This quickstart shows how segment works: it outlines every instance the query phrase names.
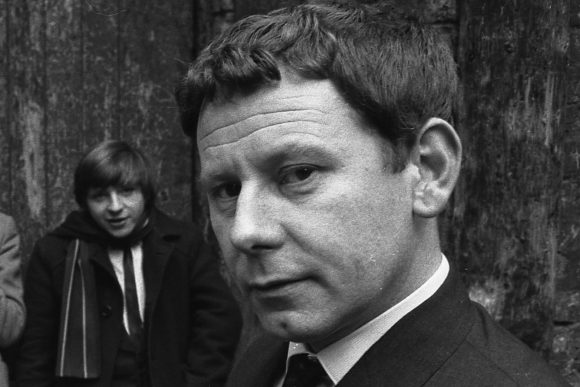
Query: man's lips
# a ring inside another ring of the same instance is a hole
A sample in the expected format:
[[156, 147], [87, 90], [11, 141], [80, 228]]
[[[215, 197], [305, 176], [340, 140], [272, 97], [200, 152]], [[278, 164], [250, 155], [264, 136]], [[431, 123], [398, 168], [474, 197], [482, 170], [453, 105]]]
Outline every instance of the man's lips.
[[117, 226], [118, 227], [124, 225], [124, 224], [127, 219], [128, 218], [114, 218], [110, 219], [107, 219], [107, 222], [113, 226]]
[[301, 278], [293, 278], [291, 279], [280, 279], [264, 281], [250, 283], [248, 287], [251, 292], [266, 293], [279, 291], [283, 289], [297, 284], [305, 280]]

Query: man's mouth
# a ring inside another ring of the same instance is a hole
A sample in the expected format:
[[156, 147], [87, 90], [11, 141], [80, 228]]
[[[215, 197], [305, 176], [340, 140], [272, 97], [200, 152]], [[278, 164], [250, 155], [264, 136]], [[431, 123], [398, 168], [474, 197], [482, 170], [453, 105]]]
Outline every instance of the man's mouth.
[[127, 219], [128, 218], [111, 218], [113, 219], [108, 219], [107, 221], [111, 226], [116, 227], [122, 227]]
[[281, 279], [277, 280], [273, 280], [261, 282], [250, 283], [249, 288], [251, 292], [255, 292], [259, 294], [274, 293], [282, 291], [287, 290], [291, 287], [300, 283], [303, 279]]

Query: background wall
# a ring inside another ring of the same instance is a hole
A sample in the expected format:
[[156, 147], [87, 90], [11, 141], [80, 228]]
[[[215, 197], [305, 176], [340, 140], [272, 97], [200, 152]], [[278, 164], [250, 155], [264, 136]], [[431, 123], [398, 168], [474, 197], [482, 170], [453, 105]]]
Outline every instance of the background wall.
[[[399, 12], [420, 16], [443, 31], [456, 55], [462, 82], [462, 102], [455, 123], [466, 148], [461, 181], [441, 224], [445, 254], [460, 267], [473, 299], [482, 303], [501, 323], [556, 365], [572, 384], [580, 387], [580, 129], [580, 0], [396, 0]], [[161, 187], [159, 202], [164, 210], [183, 218], [189, 218], [198, 201], [191, 180], [195, 164], [190, 142], [181, 134], [172, 95], [173, 89], [192, 57], [219, 31], [243, 16], [301, 2], [297, 0], [86, 0], [82, 1], [32, 0], [0, 0], [0, 209], [15, 216], [22, 232], [25, 257], [40, 234], [59, 223], [74, 206], [71, 193], [72, 169], [85, 149], [106, 138], [125, 138], [137, 144], [151, 156]], [[249, 323], [244, 340], [250, 339], [256, 327]]]
[[560, 174], [561, 178], [559, 231], [557, 241], [557, 277], [555, 290], [554, 317], [554, 331], [552, 350], [554, 362], [561, 368], [564, 374], [575, 375], [571, 379], [576, 385], [580, 385], [580, 253], [580, 91], [580, 0], [571, 0], [569, 6], [569, 24], [562, 23], [569, 26], [566, 72], [563, 88], [566, 95], [566, 102], [562, 107], [562, 119], [560, 123], [561, 135], [559, 145], [562, 153]]

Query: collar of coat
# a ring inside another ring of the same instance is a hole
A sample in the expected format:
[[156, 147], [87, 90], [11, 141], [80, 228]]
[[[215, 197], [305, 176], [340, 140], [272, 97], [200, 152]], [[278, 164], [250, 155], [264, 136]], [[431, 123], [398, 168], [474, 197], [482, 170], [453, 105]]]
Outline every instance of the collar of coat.
[[[392, 387], [422, 386], [440, 368], [466, 338], [473, 324], [473, 315], [471, 302], [456, 270], [452, 268], [442, 287], [430, 298], [404, 317], [370, 348], [338, 384], [337, 387], [359, 387], [376, 386], [378, 380]], [[288, 344], [270, 335], [264, 334], [251, 344], [230, 375], [228, 387], [268, 387], [272, 386], [285, 363]]]

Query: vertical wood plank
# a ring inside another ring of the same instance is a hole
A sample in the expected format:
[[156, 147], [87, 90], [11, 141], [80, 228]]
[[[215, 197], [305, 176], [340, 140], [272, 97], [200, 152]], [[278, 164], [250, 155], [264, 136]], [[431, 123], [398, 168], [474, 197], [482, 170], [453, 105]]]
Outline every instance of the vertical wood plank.
[[21, 232], [23, 256], [26, 259], [32, 248], [33, 243], [42, 233], [46, 224], [45, 208], [47, 195], [46, 184], [45, 158], [46, 152], [44, 132], [46, 116], [45, 69], [45, 49], [46, 5], [44, 0], [23, 0], [19, 1], [10, 1], [8, 9], [9, 26], [7, 44], [9, 54], [8, 72], [10, 76], [9, 95], [10, 109], [8, 129], [11, 140], [10, 166], [12, 175], [10, 182], [10, 203], [11, 213], [15, 218]]
[[10, 89], [11, 85], [8, 66], [9, 66], [10, 51], [8, 48], [7, 36], [10, 28], [9, 23], [8, 10], [9, 4], [9, 0], [0, 0], [0, 210], [9, 213], [11, 210], [10, 196], [11, 174], [11, 137], [8, 128], [10, 120], [11, 107]]
[[79, 142], [83, 142], [82, 129], [83, 115], [85, 102], [83, 98], [82, 45], [83, 41], [81, 25], [82, 19], [81, 2], [63, 2], [59, 0], [47, 0], [46, 13], [46, 61], [45, 65], [46, 81], [46, 145], [47, 149], [46, 160], [46, 186], [50, 198], [45, 202], [48, 228], [53, 228], [63, 221], [65, 216], [75, 205], [72, 190], [74, 168], [79, 155]]
[[118, 47], [118, 15], [124, 12], [117, 0], [92, 0], [82, 3], [81, 15], [82, 63], [82, 84], [83, 108], [82, 121], [78, 122], [82, 135], [79, 136], [77, 149], [81, 154], [89, 148], [106, 139], [118, 138], [119, 134]]
[[566, 0], [534, 1], [486, 1], [466, 0], [461, 3], [459, 62], [464, 84], [463, 109], [458, 123], [465, 149], [463, 174], [456, 192], [445, 230], [446, 248], [456, 260], [471, 286], [471, 296], [485, 305], [508, 328], [533, 348], [547, 352], [550, 347], [556, 263], [559, 191], [561, 183], [559, 142], [561, 138], [560, 124], [568, 33], [568, 5]]
[[578, 129], [580, 122], [580, 2], [574, 1], [570, 3], [571, 8], [570, 41], [568, 55], [567, 90], [567, 104], [565, 108], [563, 122], [564, 132], [561, 144], [563, 155], [563, 176], [561, 210], [562, 218], [560, 223], [559, 244], [559, 254], [560, 258], [559, 275], [556, 291], [555, 316], [555, 332], [552, 362], [558, 367], [572, 385], [580, 387], [580, 250], [580, 133]]
[[193, 53], [194, 57], [205, 47], [214, 36], [220, 31], [228, 25], [232, 23], [234, 14], [234, 7], [233, 0], [229, 0], [217, 2], [209, 0], [200, 0], [194, 2], [193, 13], [193, 31], [194, 35], [193, 48]]
[[[563, 152], [563, 180], [561, 234], [560, 243], [560, 252], [564, 255], [566, 268], [563, 272], [559, 288], [564, 291], [573, 291], [580, 292], [580, 233], [580, 131], [577, 127], [580, 123], [580, 28], [574, 27], [570, 33], [568, 78], [567, 89], [568, 100], [563, 121], [564, 131], [561, 144]], [[580, 4], [575, 4], [577, 10], [573, 11], [574, 15], [580, 13]], [[576, 319], [580, 322], [580, 310], [578, 310]]]
[[192, 37], [190, 24], [192, 11], [192, 2], [153, 0], [123, 0], [121, 4], [124, 12], [119, 14], [119, 58], [118, 62], [120, 101], [120, 137], [132, 141], [150, 157], [159, 186], [158, 205], [171, 214], [188, 218], [191, 212], [190, 194], [191, 180], [191, 146], [181, 131], [174, 100], [174, 89], [191, 58]]

